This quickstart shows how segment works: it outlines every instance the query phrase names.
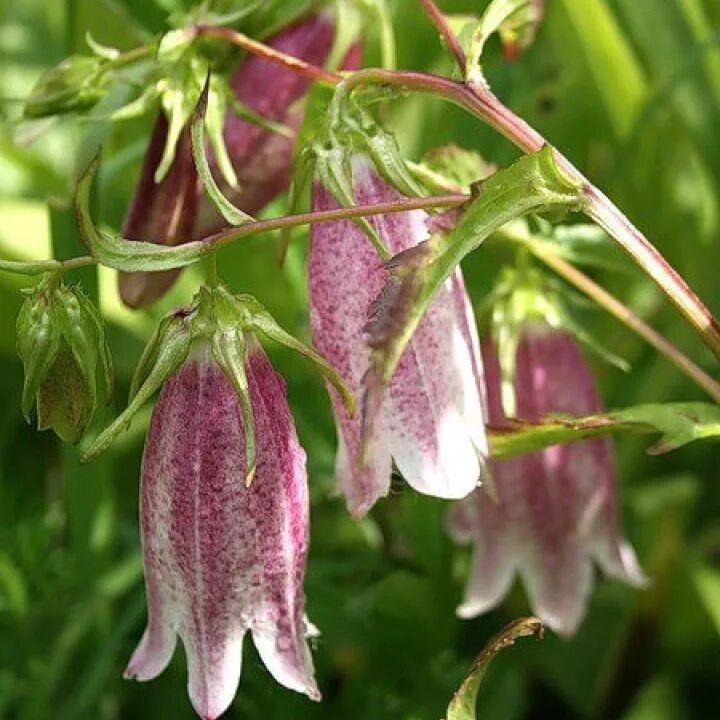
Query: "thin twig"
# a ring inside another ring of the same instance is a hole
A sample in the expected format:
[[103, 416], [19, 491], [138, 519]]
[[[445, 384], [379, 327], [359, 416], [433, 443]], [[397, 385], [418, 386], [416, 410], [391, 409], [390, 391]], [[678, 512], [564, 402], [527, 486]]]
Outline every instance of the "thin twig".
[[650, 326], [630, 309], [575, 266], [550, 249], [547, 243], [539, 243], [522, 239], [523, 244], [541, 261], [645, 340], [706, 392], [716, 402], [720, 403], [720, 384], [716, 381], [663, 336]]
[[445, 16], [433, 0], [419, 0], [424, 11], [441, 36], [444, 42], [454, 57], [462, 74], [465, 75], [466, 65], [466, 57], [457, 37], [450, 27]]
[[407, 198], [397, 201], [352, 206], [304, 213], [257, 221], [219, 232], [206, 238], [199, 242], [213, 246], [221, 247], [240, 239], [259, 233], [283, 229], [289, 229], [300, 226], [384, 214], [405, 212], [418, 209], [445, 208], [457, 207], [469, 201], [471, 197], [465, 194], [452, 194], [417, 198]]
[[198, 25], [196, 29], [197, 34], [221, 39], [229, 43], [236, 45], [253, 54], [261, 57], [271, 62], [282, 66], [312, 80], [320, 81], [330, 85], [335, 85], [343, 79], [342, 75], [325, 69], [273, 48], [263, 43], [253, 39], [244, 34], [229, 28]]

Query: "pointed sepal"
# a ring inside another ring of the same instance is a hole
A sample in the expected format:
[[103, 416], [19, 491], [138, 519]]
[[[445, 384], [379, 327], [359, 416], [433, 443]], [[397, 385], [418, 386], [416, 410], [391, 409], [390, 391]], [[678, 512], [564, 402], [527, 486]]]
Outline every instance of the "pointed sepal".
[[143, 405], [182, 364], [189, 354], [192, 338], [189, 312], [181, 310], [170, 315], [161, 335], [150, 339], [154, 346], [153, 350], [143, 355], [143, 365], [148, 366], [150, 358], [154, 359], [145, 379], [135, 391], [133, 396], [125, 410], [86, 448], [82, 456], [82, 462], [89, 462], [110, 446], [120, 433], [126, 430], [133, 417]]

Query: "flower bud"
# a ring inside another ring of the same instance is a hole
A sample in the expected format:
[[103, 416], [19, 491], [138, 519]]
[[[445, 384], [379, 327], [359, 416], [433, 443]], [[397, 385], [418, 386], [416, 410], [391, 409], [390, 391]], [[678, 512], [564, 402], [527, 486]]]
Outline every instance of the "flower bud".
[[[489, 463], [496, 496], [495, 500], [480, 490], [451, 509], [450, 532], [457, 541], [474, 543], [471, 577], [458, 613], [462, 617], [473, 617], [496, 607], [509, 590], [516, 572], [523, 578], [533, 612], [552, 629], [563, 635], [573, 635], [582, 619], [593, 580], [593, 561], [609, 575], [638, 587], [645, 582], [633, 549], [620, 537], [616, 491], [616, 474], [611, 443], [607, 438], [594, 438], [548, 448], [511, 459]], [[591, 414], [602, 410], [593, 378], [574, 340], [568, 334], [537, 322], [524, 325], [517, 348], [514, 379], [518, 419], [536, 422], [548, 413]], [[509, 426], [502, 408], [500, 363], [493, 343], [487, 338], [482, 346], [486, 375], [489, 422], [499, 427]]]
[[107, 77], [103, 74], [104, 58], [93, 56], [72, 55], [41, 75], [24, 104], [23, 114], [26, 119], [34, 119], [89, 110], [104, 96], [107, 86]]
[[[427, 311], [402, 358], [384, 398], [367, 462], [362, 461], [360, 444], [361, 418], [350, 416], [333, 393], [332, 398], [339, 439], [336, 467], [337, 478], [353, 516], [363, 516], [379, 498], [389, 493], [392, 460], [410, 485], [420, 492], [446, 498], [461, 498], [471, 492], [479, 481], [487, 452], [482, 407], [483, 379], [473, 314], [459, 270], [450, 277]], [[370, 357], [365, 328], [373, 301], [389, 276], [370, 238], [356, 222], [343, 220], [312, 225], [308, 267], [311, 322], [315, 346], [335, 367], [354, 393], [360, 393]], [[411, 248], [428, 238], [428, 215], [421, 210], [374, 217], [367, 219], [392, 255]], [[397, 201], [404, 197], [382, 180], [366, 158], [356, 157], [352, 163], [352, 179], [355, 202], [363, 204]], [[313, 209], [320, 210], [338, 207], [329, 190], [317, 181], [313, 191]]]
[[25, 375], [22, 403], [22, 411], [29, 423], [33, 403], [37, 409], [39, 430], [51, 428], [63, 441], [74, 444], [84, 435], [95, 411], [97, 400], [97, 367], [102, 367], [106, 395], [112, 392], [112, 375], [110, 354], [105, 340], [103, 326], [97, 310], [78, 288], [70, 288], [58, 283], [57, 277], [51, 276], [42, 281], [28, 296], [20, 310], [17, 323], [17, 348], [24, 365]]
[[[155, 182], [154, 176], [162, 157], [167, 138], [168, 124], [164, 115], [160, 114], [157, 118], [146, 154], [136, 192], [123, 226], [123, 237], [132, 240], [147, 240], [162, 245], [176, 245], [179, 241], [194, 239], [193, 231], [202, 187], [193, 162], [190, 134], [188, 128], [184, 129], [176, 145], [174, 159], [167, 173], [159, 183]], [[149, 304], [160, 298], [171, 286], [179, 274], [179, 269], [150, 273], [143, 272], [119, 273], [118, 280], [119, 292], [124, 302], [131, 307], [141, 307]]]

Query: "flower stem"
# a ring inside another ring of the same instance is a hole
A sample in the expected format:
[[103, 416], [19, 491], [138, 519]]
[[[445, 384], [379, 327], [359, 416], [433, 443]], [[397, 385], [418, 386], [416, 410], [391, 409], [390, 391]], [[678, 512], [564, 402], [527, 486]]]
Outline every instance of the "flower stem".
[[275, 49], [261, 42], [255, 40], [242, 33], [226, 27], [219, 27], [199, 25], [195, 29], [197, 34], [209, 37], [215, 37], [240, 47], [248, 52], [259, 56], [269, 61], [283, 66], [312, 80], [320, 81], [330, 85], [335, 85], [342, 79], [342, 75], [304, 61], [296, 57]]
[[529, 249], [532, 254], [568, 282], [578, 289], [646, 341], [700, 387], [716, 402], [720, 403], [720, 384], [711, 377], [676, 347], [631, 310], [584, 273], [551, 249], [548, 244], [525, 239], [521, 239], [522, 244]]
[[450, 27], [444, 15], [433, 0], [419, 0], [423, 10], [438, 31], [445, 44], [453, 55], [462, 74], [465, 75], [466, 65], [466, 57], [457, 37]]
[[95, 259], [90, 255], [86, 255], [68, 259], [60, 263], [60, 270], [63, 271], [95, 265], [96, 263]]
[[456, 207], [470, 200], [470, 196], [465, 194], [449, 194], [451, 195], [434, 196], [419, 198], [408, 198], [397, 201], [345, 207], [334, 209], [310, 212], [257, 221], [216, 233], [200, 242], [217, 247], [222, 247], [235, 241], [258, 233], [284, 229], [290, 229], [298, 226], [385, 214], [404, 212], [417, 209], [448, 208]]
[[[562, 153], [552, 148], [559, 169], [571, 179], [583, 185], [583, 212], [604, 228], [660, 288], [700, 335], [708, 347], [720, 360], [720, 326], [706, 306], [652, 244], [606, 196], [586, 179]], [[356, 72], [345, 78], [338, 87], [341, 97], [359, 86], [376, 83], [398, 86], [417, 91], [433, 93], [461, 106], [484, 121], [525, 152], [536, 152], [547, 144], [544, 138], [526, 122], [501, 103], [487, 86], [476, 83], [471, 84], [459, 83], [443, 77], [425, 73], [376, 69], [367, 69]]]
[[219, 278], [217, 258], [216, 254], [214, 253], [207, 256], [203, 262], [205, 273], [205, 280], [207, 285], [211, 287], [216, 287], [219, 283]]

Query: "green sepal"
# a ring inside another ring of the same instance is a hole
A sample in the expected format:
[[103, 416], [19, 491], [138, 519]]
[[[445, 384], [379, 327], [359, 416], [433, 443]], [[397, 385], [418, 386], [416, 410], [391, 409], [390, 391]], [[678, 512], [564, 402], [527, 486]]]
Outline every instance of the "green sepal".
[[83, 436], [92, 417], [95, 407], [94, 382], [89, 384], [67, 342], [63, 339], [57, 354], [38, 390], [37, 397], [38, 430], [52, 429], [61, 440], [69, 444], [76, 444]]
[[204, 79], [208, 71], [206, 62], [200, 58], [193, 56], [171, 65], [167, 67], [166, 74], [156, 85], [161, 99], [160, 104], [167, 118], [168, 126], [163, 152], [154, 175], [155, 182], [160, 183], [166, 175], [175, 157], [176, 147], [182, 133], [192, 114], [195, 104], [194, 99], [198, 96], [202, 89]]
[[498, 32], [505, 46], [514, 45], [520, 50], [531, 44], [542, 15], [542, 6], [535, 0], [492, 0], [477, 24], [470, 40], [466, 69], [466, 80], [470, 82], [485, 83], [480, 61], [487, 40], [493, 33]]
[[106, 60], [97, 56], [71, 55], [60, 63], [42, 74], [31, 91], [23, 107], [23, 118], [34, 119], [77, 112], [84, 112], [96, 105], [105, 94], [108, 86], [108, 77], [104, 71]]
[[88, 46], [95, 55], [106, 60], [115, 60], [120, 55], [120, 51], [113, 47], [104, 45], [95, 40], [90, 31], [88, 30], [85, 34], [85, 41]]
[[18, 350], [25, 368], [25, 379], [22, 402], [23, 413], [29, 422], [32, 405], [36, 404], [39, 430], [52, 428], [63, 441], [75, 443], [83, 436], [95, 412], [97, 401], [97, 375], [98, 363], [103, 369], [106, 396], [112, 392], [112, 363], [101, 319], [96, 308], [79, 288], [63, 286], [57, 274], [46, 277], [31, 291], [18, 316]]
[[182, 28], [174, 29], [167, 32], [161, 37], [157, 47], [156, 58], [159, 65], [166, 64], [170, 65], [178, 62], [190, 47], [198, 34], [191, 28], [184, 27]]
[[206, 108], [204, 113], [205, 127], [210, 144], [213, 149], [216, 161], [221, 174], [230, 187], [238, 188], [238, 180], [226, 146], [223, 133], [225, 117], [227, 108], [227, 96], [230, 92], [226, 82], [216, 75], [209, 74], [209, 90]]
[[119, 434], [127, 429], [132, 418], [142, 406], [182, 364], [189, 354], [192, 338], [188, 315], [184, 313], [174, 313], [163, 337], [163, 342], [158, 344], [153, 365], [144, 381], [137, 390], [125, 410], [84, 450], [81, 462], [89, 462], [110, 446]]
[[255, 424], [245, 367], [247, 351], [247, 344], [244, 330], [238, 326], [218, 330], [212, 335], [212, 350], [215, 360], [231, 381], [237, 394], [243, 419], [245, 435], [245, 450], [246, 466], [245, 483], [249, 488], [254, 477], [256, 466]]
[[[315, 175], [317, 180], [333, 197], [341, 207], [351, 207], [355, 205], [353, 185], [353, 175], [351, 159], [352, 149], [341, 144], [331, 132], [323, 142], [317, 143], [313, 146]], [[385, 244], [367, 218], [362, 217], [353, 219], [355, 223], [364, 231], [383, 259], [387, 259], [391, 256]]]
[[114, 373], [112, 356], [108, 342], [103, 321], [99, 310], [85, 294], [79, 288], [76, 295], [81, 306], [86, 322], [91, 322], [94, 326], [97, 339], [97, 350], [101, 371], [102, 369], [105, 405], [109, 404], [114, 392]]
[[[224, 218], [233, 226], [237, 226], [253, 221], [252, 217], [238, 208], [224, 195], [214, 179], [206, 157], [204, 137], [204, 129], [209, 100], [211, 79], [209, 73], [193, 113], [191, 121], [191, 136], [193, 157], [198, 174], [208, 195]], [[225, 149], [221, 127], [220, 132], [221, 145]], [[238, 181], [233, 172], [234, 184]]]
[[391, 185], [402, 194], [409, 197], [423, 197], [425, 193], [413, 176], [400, 152], [395, 136], [380, 126], [368, 112], [357, 106], [354, 113], [357, 117], [357, 123], [349, 119], [345, 120], [355, 128], [356, 140], [367, 153], [381, 176]]
[[[80, 291], [75, 292], [69, 288], [61, 286], [56, 289], [56, 299], [53, 305], [53, 311], [57, 325], [75, 363], [77, 374], [84, 387], [76, 389], [83, 395], [84, 406], [87, 413], [85, 419], [77, 412], [75, 416], [78, 424], [76, 441], [82, 436], [96, 408], [97, 398], [96, 376], [99, 357], [100, 338], [97, 326], [93, 319], [87, 316], [84, 306], [79, 299]], [[75, 381], [71, 371], [67, 375]], [[81, 402], [74, 403], [80, 408]]]
[[25, 300], [18, 315], [16, 327], [17, 333], [17, 349], [24, 366], [24, 379], [21, 406], [25, 419], [29, 424], [33, 407], [39, 389], [46, 377], [60, 349], [61, 335], [53, 320], [48, 293], [48, 285], [49, 279], [45, 279]]
[[272, 316], [254, 297], [247, 295], [239, 295], [239, 300], [251, 309], [251, 326], [253, 331], [260, 332], [272, 340], [302, 355], [315, 365], [338, 393], [348, 413], [352, 416], [355, 411], [356, 402], [353, 394], [337, 371], [316, 351], [311, 347], [303, 343], [281, 327]]
[[496, 173], [485, 180], [475, 198], [469, 203], [454, 229], [449, 234], [437, 233], [428, 240], [396, 256], [386, 266], [390, 274], [372, 310], [373, 320], [369, 325], [371, 353], [369, 367], [364, 380], [363, 417], [363, 444], [369, 442], [385, 388], [392, 377], [399, 361], [425, 311], [439, 289], [467, 254], [479, 247], [488, 236], [513, 219], [529, 214], [555, 210], [567, 211], [580, 208], [582, 201], [581, 186], [562, 174], [555, 164], [552, 148], [547, 146], [536, 153], [524, 156], [507, 168]]
[[221, 285], [213, 288], [202, 287], [198, 294], [198, 318], [194, 321], [197, 334], [211, 335], [218, 331], [224, 333], [237, 328], [246, 333], [261, 333], [270, 339], [302, 355], [314, 364], [337, 391], [350, 414], [354, 414], [355, 404], [354, 396], [335, 369], [320, 355], [312, 348], [303, 343], [281, 327], [267, 310], [255, 297], [248, 294], [234, 295]]
[[290, 139], [294, 140], [296, 136], [294, 132], [291, 128], [284, 124], [267, 117], [258, 112], [251, 107], [243, 103], [231, 92], [227, 91], [227, 85], [222, 85], [225, 87], [226, 99], [230, 109], [235, 115], [249, 123], [255, 125], [268, 132], [281, 135]]
[[142, 116], [154, 107], [157, 103], [159, 94], [156, 85], [153, 84], [143, 89], [140, 95], [111, 113], [108, 118], [111, 121], [118, 121], [136, 118]]

